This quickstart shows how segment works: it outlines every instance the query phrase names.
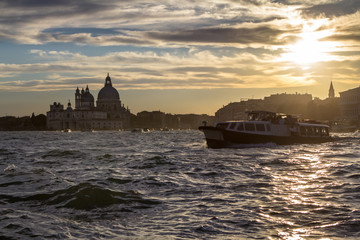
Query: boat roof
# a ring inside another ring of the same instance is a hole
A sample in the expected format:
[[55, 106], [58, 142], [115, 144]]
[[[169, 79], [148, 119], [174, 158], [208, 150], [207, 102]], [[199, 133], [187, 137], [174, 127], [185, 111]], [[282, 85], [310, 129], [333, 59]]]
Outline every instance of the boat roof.
[[297, 122], [298, 125], [308, 127], [325, 127], [329, 128], [329, 126], [325, 124], [319, 123], [309, 123], [301, 122]]
[[[240, 122], [245, 123], [268, 123], [268, 121], [258, 121], [240, 120], [229, 120], [231, 121], [226, 121], [216, 122], [216, 124], [217, 124], [240, 123]], [[299, 126], [310, 127], [322, 127], [329, 128], [329, 126], [325, 124], [321, 123], [316, 123], [300, 122], [296, 122]]]

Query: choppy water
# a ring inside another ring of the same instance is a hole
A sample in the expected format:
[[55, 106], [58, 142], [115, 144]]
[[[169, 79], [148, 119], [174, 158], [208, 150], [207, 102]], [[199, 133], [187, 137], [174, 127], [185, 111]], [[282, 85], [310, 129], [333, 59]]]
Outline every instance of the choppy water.
[[50, 132], [0, 132], [0, 239], [26, 239], [30, 238], [47, 239], [257, 239], [355, 239], [360, 237], [360, 134], [353, 134], [351, 139], [317, 145], [276, 146], [272, 144], [253, 148], [207, 149], [202, 133], [198, 131], [153, 132], [146, 133], [116, 132], [73, 133]]

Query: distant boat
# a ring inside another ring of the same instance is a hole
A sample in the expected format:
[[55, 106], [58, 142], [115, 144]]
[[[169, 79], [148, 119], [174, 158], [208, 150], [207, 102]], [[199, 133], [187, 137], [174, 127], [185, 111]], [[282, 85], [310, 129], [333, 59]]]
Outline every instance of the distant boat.
[[150, 132], [150, 129], [146, 128], [135, 128], [137, 129], [132, 129], [131, 132], [136, 133], [141, 133]]
[[95, 132], [95, 130], [93, 129], [85, 129], [81, 130], [81, 132]]
[[252, 111], [248, 113], [248, 120], [242, 121], [229, 121], [216, 123], [215, 126], [200, 126], [199, 129], [204, 132], [208, 147], [213, 148], [219, 148], [229, 146], [236, 144], [255, 144], [274, 143], [279, 145], [283, 145], [301, 143], [321, 143], [335, 140], [329, 135], [329, 126], [315, 121], [308, 120], [304, 121], [300, 121], [294, 116], [265, 111]]
[[72, 132], [71, 129], [65, 129], [63, 130], [61, 131], [63, 132]]

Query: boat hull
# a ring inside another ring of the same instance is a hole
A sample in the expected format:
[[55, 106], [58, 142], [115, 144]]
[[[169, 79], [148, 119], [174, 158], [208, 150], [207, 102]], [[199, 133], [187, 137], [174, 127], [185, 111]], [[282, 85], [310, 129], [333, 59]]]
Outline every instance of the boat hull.
[[207, 126], [202, 126], [198, 129], [204, 132], [208, 147], [213, 148], [220, 148], [234, 145], [235, 144], [259, 144], [274, 143], [278, 145], [301, 144], [305, 144], [322, 143], [326, 142], [333, 141], [332, 137], [328, 136], [311, 137], [297, 136], [279, 136], [269, 135], [253, 134], [242, 132], [230, 131], [223, 129]]

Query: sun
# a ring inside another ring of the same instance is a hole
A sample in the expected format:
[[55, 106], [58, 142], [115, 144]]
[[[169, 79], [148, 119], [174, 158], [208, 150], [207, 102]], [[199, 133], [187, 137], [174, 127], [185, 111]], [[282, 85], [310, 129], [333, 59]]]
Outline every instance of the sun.
[[295, 62], [301, 65], [306, 64], [308, 64], [318, 62], [326, 59], [326, 54], [324, 51], [323, 47], [319, 41], [310, 33], [306, 33], [308, 34], [303, 34], [302, 39], [294, 45], [289, 49], [289, 57]]
[[304, 66], [312, 64], [323, 61], [328, 61], [333, 58], [330, 54], [334, 47], [331, 42], [320, 40], [331, 34], [330, 32], [325, 30], [321, 31], [317, 31], [312, 29], [304, 29], [303, 32], [298, 35], [299, 40], [295, 44], [286, 46], [285, 48], [286, 52], [281, 56], [281, 61], [289, 61]]

